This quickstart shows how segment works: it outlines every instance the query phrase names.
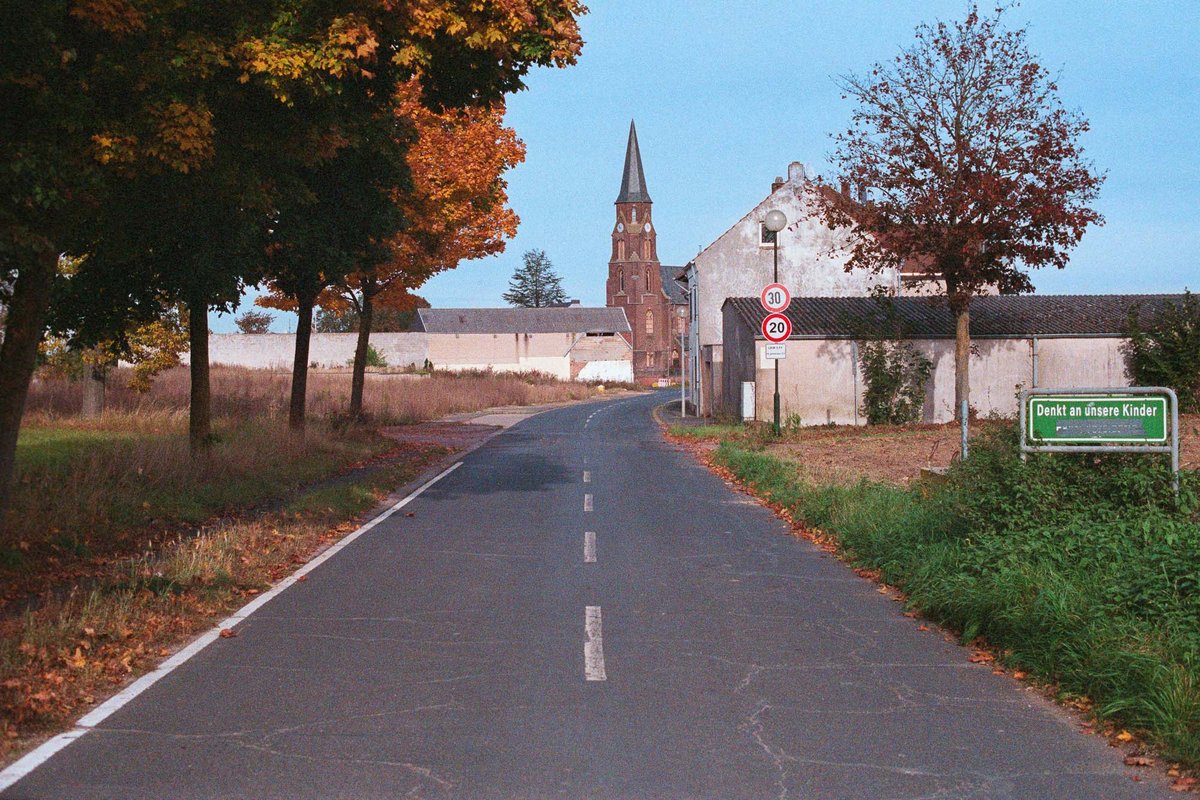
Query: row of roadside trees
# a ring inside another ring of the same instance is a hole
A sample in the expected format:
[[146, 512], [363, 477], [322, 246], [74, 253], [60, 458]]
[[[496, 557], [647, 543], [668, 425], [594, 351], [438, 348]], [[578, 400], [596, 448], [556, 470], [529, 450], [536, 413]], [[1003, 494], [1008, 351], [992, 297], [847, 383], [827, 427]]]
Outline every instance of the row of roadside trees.
[[[5, 517], [19, 425], [43, 334], [50, 328], [80, 347], [127, 348], [129, 332], [175, 308], [184, 307], [191, 354], [190, 441], [194, 452], [204, 451], [211, 437], [207, 347], [209, 310], [231, 310], [249, 285], [269, 284], [272, 303], [299, 311], [299, 324], [290, 423], [303, 431], [307, 339], [314, 307], [353, 308], [361, 318], [360, 360], [365, 363], [371, 316], [376, 305], [412, 303], [410, 289], [462, 258], [496, 252], [515, 229], [516, 218], [506, 206], [502, 173], [523, 157], [520, 141], [502, 124], [504, 95], [522, 88], [522, 77], [535, 65], [571, 65], [582, 46], [576, 19], [587, 10], [576, 0], [513, 0], [503, 3], [465, 3], [454, 0], [237, 0], [202, 4], [155, 0], [48, 0], [30, 5], [5, 3], [0, 12], [0, 292], [8, 313], [0, 353], [0, 521]], [[59, 273], [63, 254], [73, 256], [70, 275]], [[357, 377], [356, 409], [361, 411], [361, 380]]]

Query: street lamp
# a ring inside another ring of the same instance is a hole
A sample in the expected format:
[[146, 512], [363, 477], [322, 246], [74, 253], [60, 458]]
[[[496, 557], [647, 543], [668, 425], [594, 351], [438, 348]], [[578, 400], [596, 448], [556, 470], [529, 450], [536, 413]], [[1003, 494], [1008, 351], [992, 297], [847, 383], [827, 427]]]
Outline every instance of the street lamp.
[[[766, 229], [772, 232], [773, 252], [773, 282], [778, 284], [778, 254], [779, 234], [787, 224], [786, 216], [780, 210], [774, 209], [767, 213], [764, 222]], [[779, 359], [774, 359], [774, 395], [773, 399], [774, 421], [774, 432], [777, 437], [781, 434], [779, 380]]]

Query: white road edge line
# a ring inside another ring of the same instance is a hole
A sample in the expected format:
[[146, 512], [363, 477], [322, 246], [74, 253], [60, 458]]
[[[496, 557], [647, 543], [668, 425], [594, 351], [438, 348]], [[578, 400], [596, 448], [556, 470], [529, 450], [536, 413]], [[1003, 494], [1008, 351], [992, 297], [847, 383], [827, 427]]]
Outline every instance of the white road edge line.
[[222, 629], [231, 628], [243, 621], [262, 606], [294, 584], [298, 578], [307, 574], [331, 558], [358, 538], [391, 516], [463, 464], [460, 460], [377, 516], [340, 540], [271, 588], [195, 639], [191, 643], [158, 666], [155, 670], [144, 675], [78, 720], [75, 728], [51, 738], [0, 772], [0, 792], [5, 790], [26, 776], [72, 742], [80, 738], [168, 674], [185, 663], [218, 638]]
[[596, 553], [596, 536], [595, 532], [589, 531], [584, 533], [584, 559], [585, 563], [596, 563], [597, 558]]
[[593, 512], [593, 495], [589, 493], [584, 495], [584, 512]]
[[585, 610], [585, 632], [586, 636], [584, 650], [585, 676], [587, 681], [606, 681], [606, 676], [603, 651], [601, 607], [597, 606], [587, 606]]

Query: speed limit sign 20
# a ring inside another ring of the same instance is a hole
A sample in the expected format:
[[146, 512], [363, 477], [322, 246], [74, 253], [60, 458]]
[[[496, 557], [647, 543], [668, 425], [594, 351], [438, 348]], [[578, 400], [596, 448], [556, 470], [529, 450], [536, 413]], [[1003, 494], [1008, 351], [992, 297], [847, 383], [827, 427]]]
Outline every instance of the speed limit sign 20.
[[760, 301], [763, 308], [769, 312], [782, 312], [789, 306], [791, 298], [790, 293], [786, 287], [779, 283], [771, 283], [764, 287], [760, 295]]
[[760, 328], [764, 337], [769, 341], [775, 343], [783, 342], [791, 336], [792, 330], [792, 325], [788, 317], [780, 313], [774, 313], [765, 317]]

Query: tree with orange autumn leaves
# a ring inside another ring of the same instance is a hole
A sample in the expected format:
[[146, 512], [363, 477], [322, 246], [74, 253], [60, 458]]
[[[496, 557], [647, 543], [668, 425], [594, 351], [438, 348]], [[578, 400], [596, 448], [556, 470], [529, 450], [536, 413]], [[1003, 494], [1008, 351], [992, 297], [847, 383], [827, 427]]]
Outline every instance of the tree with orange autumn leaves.
[[[131, 197], [130, 182], [150, 177], [161, 194], [128, 213], [155, 213], [180, 188], [195, 207], [220, 206], [208, 219], [233, 218], [248, 231], [269, 227], [273, 211], [290, 192], [288, 159], [308, 162], [337, 156], [350, 115], [388, 105], [398, 88], [416, 80], [422, 103], [433, 109], [489, 104], [522, 87], [522, 78], [533, 65], [571, 65], [582, 46], [576, 18], [587, 11], [577, 0], [496, 0], [489, 2], [362, 0], [358, 2], [239, 0], [214, 6], [153, 0], [47, 0], [33, 4], [5, 3], [0, 12], [0, 302], [6, 306], [5, 338], [0, 348], [0, 526], [6, 512], [17, 434], [55, 280], [59, 253], [88, 254], [85, 280], [96, 280], [121, 307], [136, 311], [148, 298], [186, 301], [190, 310], [193, 379], [191, 441], [199, 451], [207, 440], [207, 309], [226, 306], [240, 285], [257, 277], [216, 271], [224, 285], [210, 288], [198, 259], [172, 267], [168, 251], [187, 253], [206, 233], [197, 227], [171, 242], [169, 231], [157, 231], [155, 252], [119, 241], [127, 251], [104, 259], [94, 254], [89, 237], [97, 232], [96, 218], [121, 219], [113, 201]], [[222, 163], [220, 175], [208, 176], [211, 166]]]
[[[395, 114], [415, 136], [406, 156], [412, 185], [393, 194], [394, 201], [406, 224], [386, 241], [387, 260], [349, 273], [342, 281], [320, 293], [316, 303], [326, 310], [338, 313], [353, 310], [359, 318], [349, 413], [355, 418], [362, 414], [366, 364], [375, 309], [412, 310], [420, 299], [412, 292], [434, 274], [454, 268], [462, 261], [499, 253], [516, 231], [519, 219], [507, 205], [505, 171], [522, 162], [525, 148], [512, 129], [503, 126], [504, 106], [498, 102], [490, 106], [432, 111], [420, 102], [420, 87], [412, 81], [397, 93]], [[261, 306], [296, 310], [297, 302], [273, 285], [271, 293], [257, 300]]]

